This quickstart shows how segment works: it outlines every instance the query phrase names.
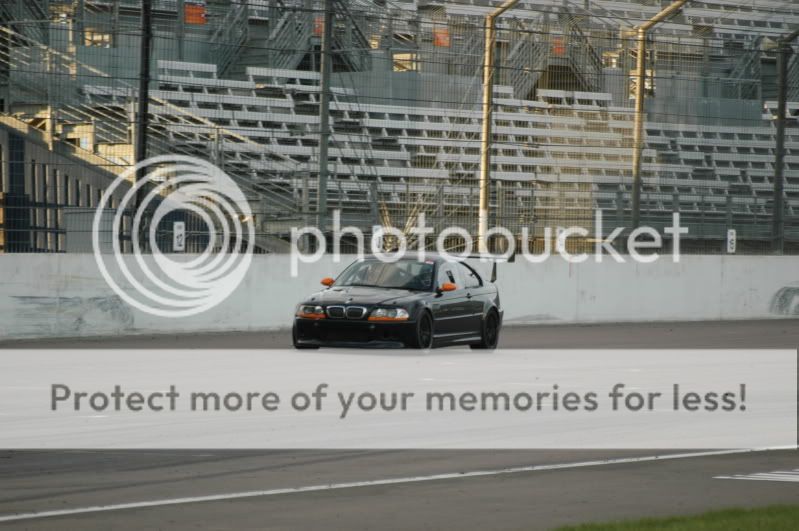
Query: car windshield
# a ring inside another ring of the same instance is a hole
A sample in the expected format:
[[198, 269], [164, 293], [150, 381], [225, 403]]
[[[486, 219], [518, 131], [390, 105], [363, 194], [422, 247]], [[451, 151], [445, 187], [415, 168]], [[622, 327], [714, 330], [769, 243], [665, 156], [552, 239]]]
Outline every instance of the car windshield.
[[357, 262], [348, 267], [336, 281], [334, 285], [339, 287], [356, 286], [378, 287], [390, 289], [401, 289], [427, 291], [432, 290], [434, 267], [433, 262], [421, 262], [409, 259], [390, 263], [372, 260]]

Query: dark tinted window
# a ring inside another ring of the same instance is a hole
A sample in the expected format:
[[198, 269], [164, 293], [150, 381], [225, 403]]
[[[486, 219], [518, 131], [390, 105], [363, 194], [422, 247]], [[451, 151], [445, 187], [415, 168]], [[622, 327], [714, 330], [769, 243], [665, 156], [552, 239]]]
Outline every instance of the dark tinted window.
[[403, 260], [393, 263], [385, 263], [380, 261], [370, 260], [369, 261], [357, 262], [348, 267], [335, 282], [335, 286], [364, 286], [416, 290], [432, 290], [434, 264], [412, 260]]

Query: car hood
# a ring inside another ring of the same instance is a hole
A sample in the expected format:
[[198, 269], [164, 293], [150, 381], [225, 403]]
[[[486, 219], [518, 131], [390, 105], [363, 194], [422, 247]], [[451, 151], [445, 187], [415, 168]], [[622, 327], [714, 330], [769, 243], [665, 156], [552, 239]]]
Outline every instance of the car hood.
[[334, 304], [363, 304], [367, 305], [382, 304], [395, 304], [406, 302], [419, 296], [422, 292], [398, 289], [363, 287], [353, 286], [355, 287], [335, 287], [318, 292], [307, 298], [305, 302], [312, 303], [329, 305]]

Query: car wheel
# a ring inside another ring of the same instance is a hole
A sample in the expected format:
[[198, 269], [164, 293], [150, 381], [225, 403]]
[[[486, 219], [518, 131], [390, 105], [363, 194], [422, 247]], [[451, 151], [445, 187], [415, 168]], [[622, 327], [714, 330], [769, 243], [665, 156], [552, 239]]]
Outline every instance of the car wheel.
[[414, 339], [413, 348], [420, 349], [428, 349], [432, 348], [433, 342], [433, 335], [434, 325], [432, 317], [427, 311], [423, 311], [420, 316], [417, 322], [415, 338]]
[[481, 333], [481, 340], [479, 343], [470, 345], [471, 349], [493, 349], [497, 347], [500, 329], [499, 318], [497, 312], [491, 310], [483, 321]]
[[292, 340], [294, 348], [299, 350], [312, 349], [318, 349], [319, 347], [315, 345], [311, 345], [303, 344], [299, 343], [297, 335], [296, 325], [292, 327]]

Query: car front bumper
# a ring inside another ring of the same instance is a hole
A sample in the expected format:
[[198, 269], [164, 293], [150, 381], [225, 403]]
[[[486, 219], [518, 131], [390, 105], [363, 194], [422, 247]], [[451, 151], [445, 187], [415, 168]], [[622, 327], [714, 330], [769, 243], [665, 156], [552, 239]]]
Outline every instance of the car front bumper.
[[325, 319], [318, 320], [299, 318], [295, 318], [294, 325], [294, 334], [295, 340], [298, 344], [310, 346], [369, 347], [398, 347], [409, 346], [413, 344], [416, 331], [416, 321], [388, 322], [377, 322], [365, 320]]

